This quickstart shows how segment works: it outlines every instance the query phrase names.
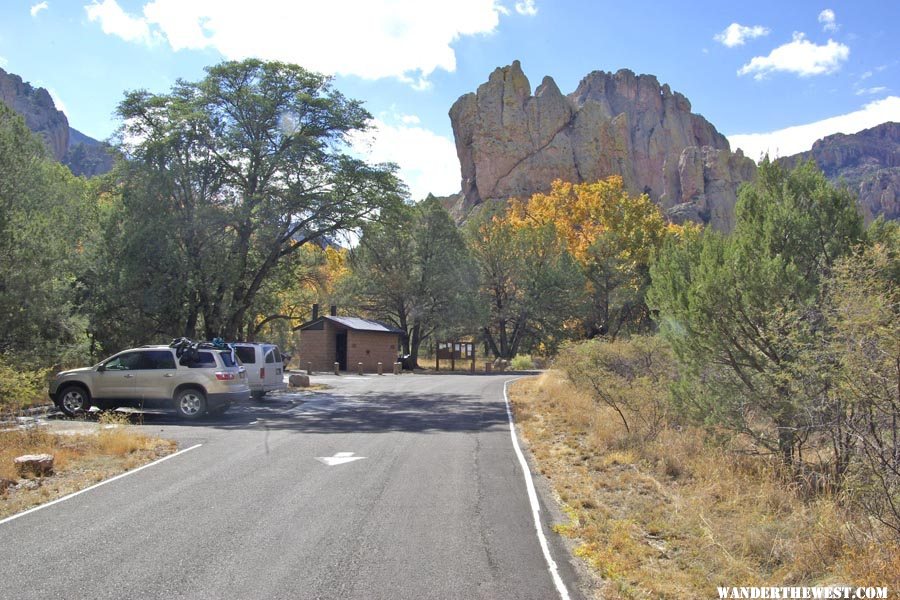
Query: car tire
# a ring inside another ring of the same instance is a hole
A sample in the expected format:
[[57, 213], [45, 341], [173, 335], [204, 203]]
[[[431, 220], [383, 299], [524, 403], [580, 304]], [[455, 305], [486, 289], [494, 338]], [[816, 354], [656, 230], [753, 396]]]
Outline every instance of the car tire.
[[175, 409], [179, 417], [183, 419], [191, 420], [199, 418], [206, 414], [207, 410], [207, 406], [205, 394], [201, 390], [194, 388], [187, 388], [180, 391], [176, 394], [174, 399]]
[[64, 414], [69, 417], [75, 417], [87, 413], [91, 405], [90, 395], [85, 388], [77, 385], [68, 385], [59, 390], [57, 396], [59, 399], [57, 405]]

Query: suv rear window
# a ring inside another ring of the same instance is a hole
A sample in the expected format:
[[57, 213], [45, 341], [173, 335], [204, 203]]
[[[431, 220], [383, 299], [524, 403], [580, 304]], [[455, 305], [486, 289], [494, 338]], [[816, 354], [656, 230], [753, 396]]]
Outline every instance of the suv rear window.
[[217, 365], [213, 353], [206, 351], [199, 351], [195, 353], [187, 352], [182, 356], [180, 363], [184, 366], [191, 368], [215, 368]]
[[234, 349], [238, 357], [243, 364], [253, 364], [256, 362], [255, 357], [255, 347], [239, 346]]
[[237, 365], [232, 358], [232, 353], [227, 351], [221, 351], [220, 354], [223, 363], [225, 367], [236, 367]]
[[282, 357], [278, 348], [277, 347], [273, 349], [274, 358], [276, 363], [278, 363], [283, 362]]

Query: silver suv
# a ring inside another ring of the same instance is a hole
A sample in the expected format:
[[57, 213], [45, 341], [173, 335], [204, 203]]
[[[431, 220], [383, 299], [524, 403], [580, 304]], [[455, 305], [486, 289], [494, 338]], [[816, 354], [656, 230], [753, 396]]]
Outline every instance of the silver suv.
[[249, 400], [250, 394], [246, 372], [229, 349], [201, 345], [187, 352], [168, 346], [147, 346], [123, 351], [93, 366], [60, 372], [50, 384], [49, 393], [55, 404], [69, 417], [86, 411], [93, 405], [101, 409], [108, 409], [120, 406], [152, 407], [173, 407], [180, 416], [186, 419], [195, 419], [207, 413], [221, 413], [226, 411], [232, 403]]

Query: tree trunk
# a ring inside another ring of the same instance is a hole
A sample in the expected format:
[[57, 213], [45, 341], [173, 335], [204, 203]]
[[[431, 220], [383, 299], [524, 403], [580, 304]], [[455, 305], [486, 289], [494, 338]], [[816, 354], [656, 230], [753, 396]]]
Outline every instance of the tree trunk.
[[410, 363], [413, 368], [419, 368], [418, 362], [417, 362], [421, 341], [421, 324], [417, 321], [413, 324], [411, 342], [409, 347]]

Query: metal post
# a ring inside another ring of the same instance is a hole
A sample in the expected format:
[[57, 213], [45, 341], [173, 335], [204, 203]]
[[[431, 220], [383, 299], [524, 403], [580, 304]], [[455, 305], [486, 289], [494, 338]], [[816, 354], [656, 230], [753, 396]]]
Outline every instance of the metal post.
[[393, 374], [396, 375], [400, 375], [401, 373], [401, 366], [402, 366], [400, 362], [395, 362], [393, 366]]
[[312, 362], [307, 362], [307, 375], [312, 375]]
[[383, 366], [382, 362], [378, 362], [377, 365], [377, 374], [379, 375], [383, 375]]
[[363, 375], [363, 363], [361, 362], [359, 362], [357, 366], [358, 367], [357, 370], [358, 375]]
[[334, 373], [335, 375], [339, 375], [339, 362], [335, 362], [333, 366], [334, 366]]

